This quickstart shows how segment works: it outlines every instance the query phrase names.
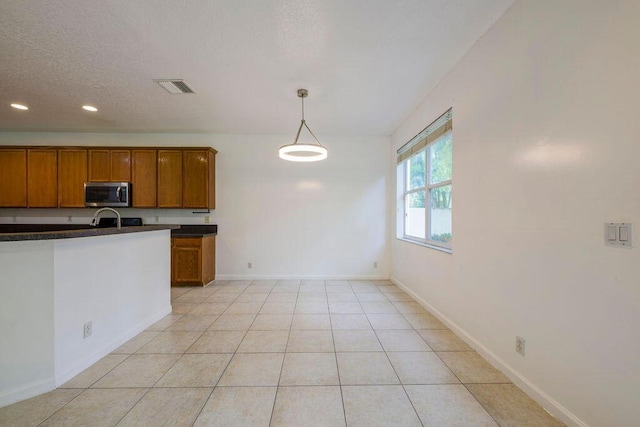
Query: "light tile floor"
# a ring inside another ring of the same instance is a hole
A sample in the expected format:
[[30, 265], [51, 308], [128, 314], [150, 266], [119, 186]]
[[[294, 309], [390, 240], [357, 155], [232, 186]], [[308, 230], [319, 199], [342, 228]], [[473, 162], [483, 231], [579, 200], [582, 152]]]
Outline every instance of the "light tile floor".
[[172, 288], [173, 312], [59, 388], [41, 396], [0, 409], [0, 426], [112, 426], [193, 426], [497, 426], [556, 426], [560, 424], [403, 291], [387, 281], [276, 280], [272, 281], [218, 281], [204, 288]]

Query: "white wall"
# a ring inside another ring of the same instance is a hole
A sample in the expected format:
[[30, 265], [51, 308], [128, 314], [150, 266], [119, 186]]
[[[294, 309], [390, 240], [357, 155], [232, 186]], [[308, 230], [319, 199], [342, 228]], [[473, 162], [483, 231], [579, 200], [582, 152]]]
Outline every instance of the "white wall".
[[[640, 121], [637, 117], [640, 94], [640, 2], [634, 1], [518, 1], [472, 49], [392, 136], [392, 153], [449, 107], [453, 107], [454, 159], [453, 255], [443, 253], [391, 238], [392, 277], [428, 303], [514, 379], [566, 423], [596, 426], [635, 426], [640, 414], [637, 398], [640, 391], [640, 341], [636, 339], [640, 322], [640, 239], [631, 250], [604, 247], [604, 222], [633, 222], [640, 233]], [[516, 334], [527, 339], [526, 357], [519, 356], [514, 349]], [[389, 199], [395, 207], [394, 194]]]
[[[293, 135], [279, 136], [251, 135], [240, 136], [189, 134], [116, 134], [82, 133], [0, 133], [0, 145], [209, 146], [216, 148], [217, 207], [211, 214], [211, 222], [219, 225], [217, 241], [217, 278], [286, 277], [365, 278], [387, 278], [389, 273], [388, 222], [386, 206], [389, 137], [320, 137], [329, 152], [329, 159], [317, 163], [297, 164], [280, 160], [277, 156], [278, 147], [292, 142]], [[0, 222], [66, 222], [70, 214], [74, 223], [87, 223], [94, 209], [2, 209], [0, 213]], [[159, 215], [159, 223], [204, 224], [204, 214], [192, 214], [190, 210], [125, 209], [123, 215], [140, 216], [152, 224]], [[247, 268], [248, 261], [252, 263], [252, 269]]]

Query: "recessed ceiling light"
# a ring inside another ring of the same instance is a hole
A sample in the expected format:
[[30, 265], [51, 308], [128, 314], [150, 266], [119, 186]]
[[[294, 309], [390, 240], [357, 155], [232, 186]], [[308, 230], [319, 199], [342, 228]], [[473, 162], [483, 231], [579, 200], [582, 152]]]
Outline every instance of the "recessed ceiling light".
[[28, 107], [24, 105], [15, 103], [12, 103], [11, 106], [12, 107], [16, 109], [24, 110], [28, 110]]
[[89, 105], [84, 105], [82, 108], [85, 110], [92, 112], [97, 112], [97, 108]]

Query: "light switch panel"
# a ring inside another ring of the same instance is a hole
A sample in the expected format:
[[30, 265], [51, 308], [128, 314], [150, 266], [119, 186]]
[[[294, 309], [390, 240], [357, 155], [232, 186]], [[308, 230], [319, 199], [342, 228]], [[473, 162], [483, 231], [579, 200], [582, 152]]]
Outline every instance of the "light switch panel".
[[604, 228], [605, 236], [605, 245], [607, 246], [631, 248], [633, 243], [632, 232], [633, 227], [631, 223], [606, 223]]
[[624, 242], [630, 241], [629, 240], [629, 227], [627, 226], [620, 226], [619, 229], [619, 241]]

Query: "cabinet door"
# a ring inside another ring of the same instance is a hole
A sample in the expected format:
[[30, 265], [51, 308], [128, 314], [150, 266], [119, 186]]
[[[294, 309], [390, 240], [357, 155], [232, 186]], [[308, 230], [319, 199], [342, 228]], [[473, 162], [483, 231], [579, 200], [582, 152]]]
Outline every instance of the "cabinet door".
[[131, 150], [132, 168], [132, 183], [133, 207], [144, 208], [151, 208], [157, 206], [157, 154], [156, 150]]
[[182, 175], [183, 171], [182, 166], [182, 150], [158, 150], [158, 178], [157, 182], [158, 190], [158, 208], [182, 208]]
[[28, 173], [27, 190], [28, 195], [27, 199], [28, 203], [28, 207], [36, 207], [40, 208], [45, 207], [57, 207], [58, 203], [57, 196], [57, 149], [28, 149], [28, 158], [27, 169]]
[[131, 150], [110, 150], [110, 181], [115, 182], [131, 182]]
[[208, 150], [185, 150], [183, 153], [184, 172], [183, 177], [183, 207], [188, 208], [214, 208], [215, 195], [210, 192], [215, 186], [212, 179], [214, 175], [213, 154]]
[[90, 149], [88, 152], [89, 165], [88, 163], [88, 182], [106, 182], [110, 181], [110, 154], [109, 150], [103, 149]]
[[58, 206], [62, 208], [71, 207], [85, 207], [84, 194], [84, 184], [87, 180], [87, 151], [82, 149], [64, 149], [58, 151]]
[[184, 284], [189, 283], [191, 284], [202, 283], [202, 266], [201, 259], [202, 255], [201, 242], [201, 238], [172, 238], [172, 282], [175, 284]]
[[204, 286], [215, 279], [215, 234], [210, 236], [206, 236], [202, 238], [202, 280]]
[[216, 201], [216, 189], [215, 166], [215, 157], [217, 152], [209, 150], [208, 155], [208, 191], [208, 209], [215, 209]]
[[26, 149], [0, 149], [0, 207], [27, 207], [27, 154]]

